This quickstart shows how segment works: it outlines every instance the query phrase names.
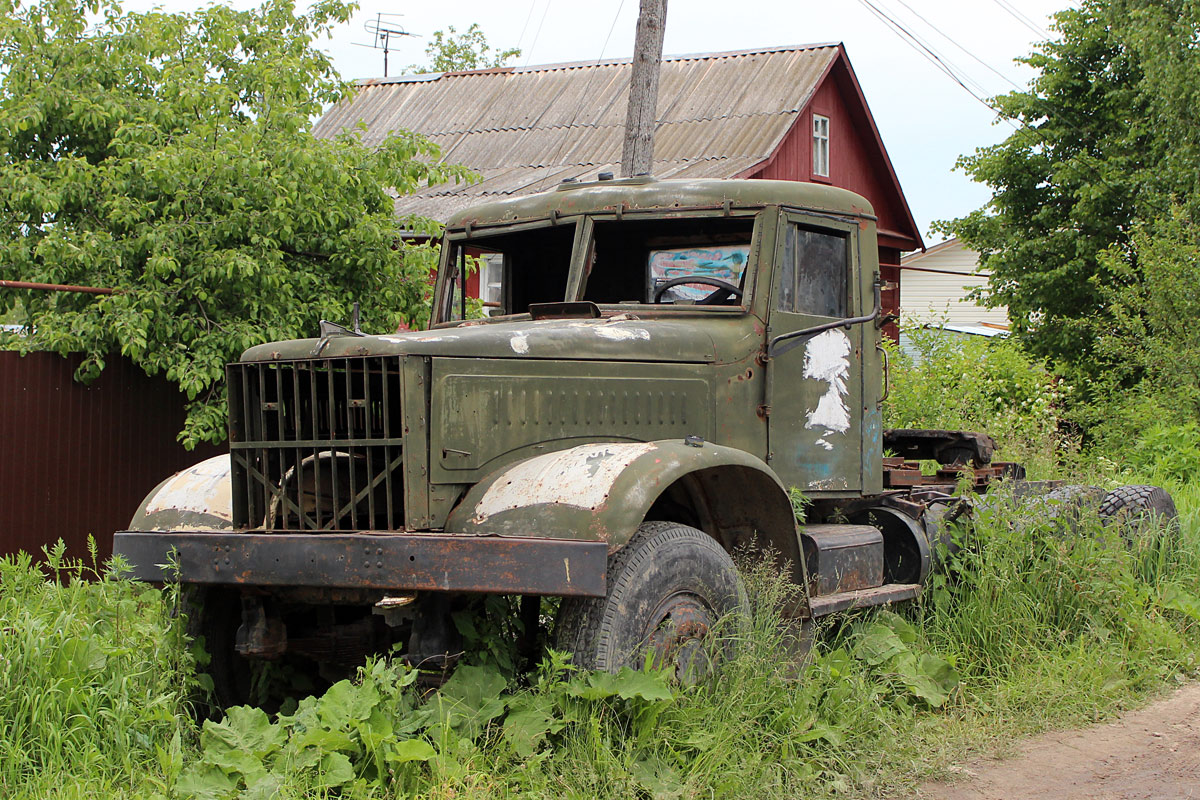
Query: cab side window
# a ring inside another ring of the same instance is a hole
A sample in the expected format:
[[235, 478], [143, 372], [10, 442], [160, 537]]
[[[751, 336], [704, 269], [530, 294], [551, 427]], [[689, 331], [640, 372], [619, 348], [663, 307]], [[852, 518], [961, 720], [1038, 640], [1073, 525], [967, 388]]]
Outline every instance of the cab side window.
[[790, 222], [786, 226], [779, 292], [776, 306], [781, 311], [822, 317], [841, 318], [848, 316], [848, 271], [849, 257], [847, 236], [842, 233], [812, 229]]

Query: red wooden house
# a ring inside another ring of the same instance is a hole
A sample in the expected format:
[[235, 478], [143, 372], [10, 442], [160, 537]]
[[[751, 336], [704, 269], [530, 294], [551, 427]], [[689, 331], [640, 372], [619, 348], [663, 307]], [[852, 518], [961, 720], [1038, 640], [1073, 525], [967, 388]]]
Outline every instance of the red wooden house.
[[[884, 278], [899, 287], [900, 253], [923, 248], [922, 240], [850, 62], [841, 43], [667, 57], [661, 66], [653, 174], [661, 178], [762, 178], [821, 182], [853, 190], [870, 200], [878, 216], [879, 252]], [[418, 214], [444, 220], [456, 211], [480, 201], [550, 189], [565, 178], [594, 178], [601, 171], [619, 172], [631, 61], [615, 60], [407, 76], [362, 81], [353, 99], [332, 109], [316, 124], [315, 133], [328, 136], [365, 122], [364, 142], [371, 145], [398, 128], [423, 134], [441, 147], [443, 159], [475, 169], [484, 179], [475, 185], [438, 185], [396, 200], [397, 214]], [[899, 312], [899, 288], [884, 293], [885, 312]]]

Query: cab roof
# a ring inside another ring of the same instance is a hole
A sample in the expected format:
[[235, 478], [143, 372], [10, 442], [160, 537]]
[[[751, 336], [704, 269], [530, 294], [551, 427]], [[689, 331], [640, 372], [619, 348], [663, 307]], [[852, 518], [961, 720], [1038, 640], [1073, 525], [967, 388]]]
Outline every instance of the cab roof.
[[477, 205], [454, 215], [447, 223], [448, 229], [502, 224], [548, 217], [638, 211], [721, 208], [728, 202], [730, 208], [751, 209], [775, 205], [875, 220], [874, 210], [866, 199], [848, 190], [808, 182], [750, 179], [720, 179], [660, 180], [650, 177], [632, 178], [563, 183], [554, 190]]

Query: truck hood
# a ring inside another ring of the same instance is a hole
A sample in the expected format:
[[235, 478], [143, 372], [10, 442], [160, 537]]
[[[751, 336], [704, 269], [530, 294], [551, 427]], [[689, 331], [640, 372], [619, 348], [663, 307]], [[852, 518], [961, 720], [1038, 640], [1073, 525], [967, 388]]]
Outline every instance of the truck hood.
[[[480, 358], [505, 358], [707, 363], [739, 359], [762, 344], [762, 328], [752, 316], [700, 321], [690, 314], [687, 319], [558, 319], [473, 323], [427, 331], [368, 336], [333, 336], [319, 352], [319, 357], [342, 357], [401, 354]], [[242, 355], [242, 361], [263, 361], [312, 358], [317, 354], [318, 338], [262, 344], [249, 349]]]

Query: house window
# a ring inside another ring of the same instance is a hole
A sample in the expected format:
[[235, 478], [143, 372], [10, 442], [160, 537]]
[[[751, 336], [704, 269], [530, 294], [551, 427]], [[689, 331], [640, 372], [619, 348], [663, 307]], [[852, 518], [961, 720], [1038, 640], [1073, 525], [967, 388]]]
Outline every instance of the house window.
[[503, 315], [505, 311], [503, 300], [503, 286], [504, 256], [500, 253], [489, 253], [483, 255], [480, 270], [480, 297], [484, 304], [484, 313], [488, 316]]
[[814, 114], [812, 118], [813, 124], [813, 172], [814, 176], [829, 177], [829, 117]]

